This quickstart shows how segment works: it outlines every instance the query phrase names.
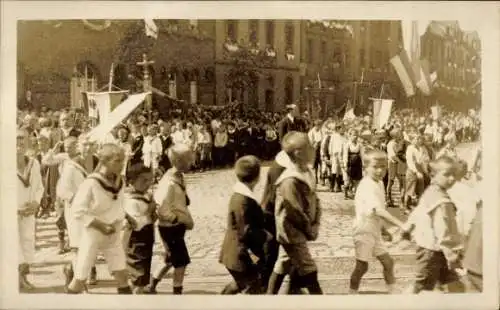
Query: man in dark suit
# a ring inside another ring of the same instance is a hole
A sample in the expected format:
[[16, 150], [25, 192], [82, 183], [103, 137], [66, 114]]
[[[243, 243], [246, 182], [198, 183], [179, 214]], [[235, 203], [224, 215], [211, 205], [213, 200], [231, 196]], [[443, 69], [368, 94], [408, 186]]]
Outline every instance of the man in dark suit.
[[165, 172], [166, 171], [171, 168], [171, 164], [169, 159], [167, 155], [167, 151], [169, 147], [174, 143], [170, 134], [170, 124], [168, 123], [162, 123], [160, 126], [160, 132], [159, 136], [161, 140], [162, 146], [162, 150], [164, 150], [159, 163]]
[[140, 131], [140, 125], [138, 124], [131, 124], [130, 126], [131, 134], [132, 156], [130, 159], [130, 166], [133, 166], [135, 164], [142, 163], [142, 148], [144, 141], [144, 139]]
[[306, 132], [307, 128], [306, 124], [304, 120], [300, 118], [300, 113], [299, 108], [296, 104], [287, 105], [287, 115], [279, 122], [278, 127], [278, 134], [280, 142], [286, 134], [291, 131]]

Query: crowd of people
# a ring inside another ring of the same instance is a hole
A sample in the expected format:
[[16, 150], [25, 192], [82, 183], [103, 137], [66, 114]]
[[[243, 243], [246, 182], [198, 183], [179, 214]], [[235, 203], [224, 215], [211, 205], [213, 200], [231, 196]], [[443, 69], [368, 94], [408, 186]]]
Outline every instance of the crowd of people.
[[[221, 293], [277, 294], [286, 274], [290, 276], [290, 294], [306, 288], [310, 294], [321, 294], [316, 265], [309, 251], [308, 242], [317, 239], [322, 213], [316, 195], [316, 183], [327, 185], [333, 192], [344, 191], [344, 199], [354, 199], [356, 212], [354, 230], [356, 266], [351, 277], [350, 292], [355, 293], [372, 257], [377, 257], [384, 267], [384, 275], [390, 291], [394, 290], [393, 262], [384, 247], [382, 237], [389, 234], [379, 219], [384, 219], [399, 227], [407, 239], [413, 230], [425, 237], [440, 228], [438, 241], [414, 237], [422, 258], [418, 263], [420, 272], [413, 292], [432, 289], [436, 283], [447, 284], [459, 262], [458, 248], [464, 248], [480, 199], [463, 199], [465, 186], [462, 180], [473, 174], [479, 175], [480, 151], [468, 164], [458, 157], [455, 148], [458, 143], [479, 140], [480, 120], [477, 110], [464, 114], [445, 112], [435, 115], [409, 110], [395, 111], [388, 122], [378, 129], [373, 129], [374, 120], [370, 115], [348, 119], [311, 120], [299, 114], [299, 107], [290, 104], [285, 115], [236, 109], [216, 110], [192, 110], [163, 120], [158, 113], [144, 114], [140, 111], [131, 115], [97, 144], [85, 135], [93, 128], [84, 116], [73, 111], [31, 113], [20, 111], [17, 139], [18, 201], [20, 244], [19, 285], [24, 289], [33, 289], [27, 275], [35, 253], [35, 219], [56, 213], [60, 253], [71, 252], [72, 262], [64, 268], [67, 293], [80, 293], [96, 281], [95, 260], [101, 252], [116, 280], [119, 294], [155, 293], [158, 284], [169, 269], [174, 267], [173, 294], [182, 294], [185, 271], [191, 259], [183, 236], [195, 226], [190, 212], [184, 174], [222, 167], [234, 167], [237, 178], [229, 204], [227, 229], [222, 246], [220, 260], [234, 279]], [[166, 251], [164, 264], [156, 270], [150, 270], [156, 225]], [[271, 160], [263, 201], [256, 201], [253, 189], [259, 180], [262, 160]], [[410, 216], [406, 225], [386, 211], [387, 206], [399, 206]], [[395, 202], [391, 194], [397, 180], [403, 197], [400, 203]], [[434, 214], [430, 220], [422, 217], [425, 212]]]

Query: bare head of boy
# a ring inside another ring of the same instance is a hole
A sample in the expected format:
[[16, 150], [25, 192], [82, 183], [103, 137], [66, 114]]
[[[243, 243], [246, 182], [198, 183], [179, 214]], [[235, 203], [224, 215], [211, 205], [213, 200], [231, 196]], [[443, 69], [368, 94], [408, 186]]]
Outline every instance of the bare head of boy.
[[153, 173], [149, 167], [145, 167], [141, 162], [130, 167], [127, 173], [127, 177], [130, 184], [134, 190], [142, 194], [143, 194], [152, 186], [154, 179]]
[[457, 165], [456, 161], [449, 157], [445, 156], [442, 156], [430, 163], [432, 179], [432, 183], [438, 186], [444, 190], [446, 190], [452, 187], [456, 181], [456, 177]]
[[247, 185], [250, 189], [254, 189], [256, 185], [259, 181], [260, 175], [260, 167], [261, 167], [259, 159], [256, 157], [251, 155], [247, 155], [242, 157], [236, 161], [234, 169], [238, 180], [243, 183]]
[[173, 167], [177, 170], [181, 172], [188, 172], [194, 160], [194, 154], [192, 150], [188, 145], [184, 144], [176, 144], [171, 147], [167, 150], [168, 157]]
[[110, 174], [119, 175], [121, 172], [123, 167], [125, 156], [123, 149], [117, 145], [112, 143], [107, 143], [102, 145], [98, 153], [99, 162], [101, 167], [105, 168], [105, 174]]
[[308, 138], [307, 134], [300, 132], [295, 131], [291, 131], [283, 137], [282, 146], [282, 150], [289, 156], [291, 160], [299, 169], [304, 171], [307, 170], [309, 165], [314, 161], [315, 151]]
[[382, 151], [374, 149], [376, 150], [371, 150], [367, 152], [364, 156], [364, 163], [366, 174], [371, 178], [376, 181], [382, 181], [384, 177], [387, 170], [388, 161], [386, 153]]

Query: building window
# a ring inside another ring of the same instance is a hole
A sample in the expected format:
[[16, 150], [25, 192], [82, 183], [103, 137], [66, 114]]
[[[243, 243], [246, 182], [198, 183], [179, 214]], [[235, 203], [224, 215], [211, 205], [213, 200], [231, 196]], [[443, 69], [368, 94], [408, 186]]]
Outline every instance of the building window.
[[258, 42], [258, 20], [251, 20], [249, 24], [249, 42], [253, 44], [257, 44]]
[[286, 46], [285, 47], [286, 51], [293, 54], [294, 38], [294, 28], [293, 24], [289, 23], [287, 23], [285, 27], [285, 42]]
[[266, 44], [273, 46], [274, 44], [274, 36], [275, 26], [273, 21], [266, 21]]
[[308, 63], [313, 63], [313, 59], [314, 51], [313, 41], [312, 39], [308, 39], [307, 48]]
[[228, 20], [226, 23], [226, 30], [227, 38], [231, 39], [232, 41], [232, 42], [236, 43], [237, 41], [237, 21], [235, 20]]
[[325, 63], [327, 60], [327, 46], [326, 41], [322, 41], [321, 44], [321, 57], [322, 63]]

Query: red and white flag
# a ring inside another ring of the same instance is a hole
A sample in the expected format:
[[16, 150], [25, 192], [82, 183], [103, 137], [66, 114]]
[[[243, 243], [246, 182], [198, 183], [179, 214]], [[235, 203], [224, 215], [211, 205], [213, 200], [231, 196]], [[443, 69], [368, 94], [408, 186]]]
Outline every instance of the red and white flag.
[[415, 95], [415, 80], [414, 82], [415, 77], [412, 66], [408, 57], [407, 51], [403, 48], [399, 53], [391, 58], [390, 62], [393, 66], [401, 82], [408, 98]]

